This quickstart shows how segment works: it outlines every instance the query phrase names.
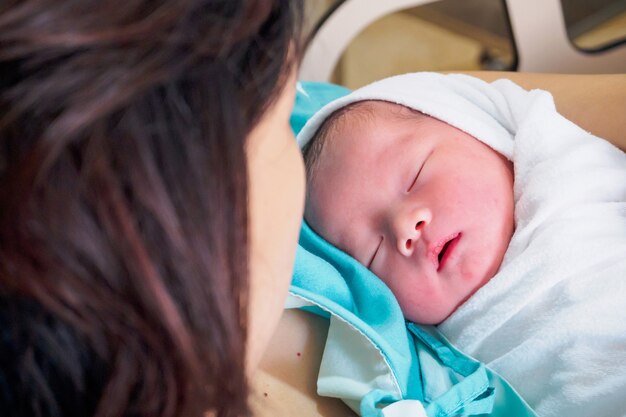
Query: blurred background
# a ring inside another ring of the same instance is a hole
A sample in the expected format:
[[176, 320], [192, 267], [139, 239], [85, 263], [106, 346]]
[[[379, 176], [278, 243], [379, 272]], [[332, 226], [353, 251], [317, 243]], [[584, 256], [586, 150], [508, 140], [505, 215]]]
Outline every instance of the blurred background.
[[[358, 29], [346, 29], [346, 23], [338, 21], [342, 10], [352, 16], [361, 15], [364, 7], [383, 7], [376, 3], [394, 3], [387, 0], [352, 1], [353, 11], [347, 12], [349, 0], [307, 0], [307, 32], [313, 43], [318, 43], [304, 60], [303, 79], [329, 81], [353, 88], [390, 75], [414, 71], [495, 70], [513, 70], [555, 72], [626, 72], [626, 0], [526, 0], [448, 0], [413, 2], [426, 4], [385, 13]], [[336, 32], [340, 30], [357, 31], [352, 35], [344, 35], [350, 40], [342, 45], [343, 32]], [[320, 66], [328, 56], [332, 67], [327, 69]], [[550, 3], [556, 3], [561, 11], [550, 12]], [[340, 49], [337, 58], [333, 58], [334, 48]], [[561, 58], [553, 57], [561, 51], [565, 54]], [[619, 48], [622, 57], [615, 57]], [[405, 6], [411, 2], [403, 1]]]

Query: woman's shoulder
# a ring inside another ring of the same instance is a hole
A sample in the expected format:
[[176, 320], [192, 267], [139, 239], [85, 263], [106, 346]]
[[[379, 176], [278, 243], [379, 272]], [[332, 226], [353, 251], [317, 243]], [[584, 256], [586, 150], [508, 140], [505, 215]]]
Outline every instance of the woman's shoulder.
[[252, 384], [252, 402], [255, 415], [259, 416], [272, 415], [297, 415], [301, 417], [318, 416], [352, 416], [356, 415], [338, 399], [318, 396], [316, 390], [318, 372], [328, 330], [328, 321], [316, 315], [297, 310], [286, 310]]

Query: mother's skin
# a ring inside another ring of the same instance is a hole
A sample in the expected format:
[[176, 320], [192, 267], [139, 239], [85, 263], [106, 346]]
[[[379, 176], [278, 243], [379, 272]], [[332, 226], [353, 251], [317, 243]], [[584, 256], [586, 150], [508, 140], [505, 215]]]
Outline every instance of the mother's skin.
[[[308, 313], [286, 309], [284, 313], [255, 378], [254, 386], [257, 396], [255, 403], [257, 415], [306, 416], [338, 416], [355, 415], [339, 400], [321, 397], [316, 394], [317, 375], [328, 328], [327, 320]], [[501, 78], [508, 78], [528, 89], [538, 88], [550, 91], [553, 95], [559, 112], [569, 119], [594, 134], [610, 141], [626, 151], [626, 125], [622, 116], [626, 108], [626, 75], [574, 75], [486, 72], [473, 72], [468, 74], [490, 81]]]

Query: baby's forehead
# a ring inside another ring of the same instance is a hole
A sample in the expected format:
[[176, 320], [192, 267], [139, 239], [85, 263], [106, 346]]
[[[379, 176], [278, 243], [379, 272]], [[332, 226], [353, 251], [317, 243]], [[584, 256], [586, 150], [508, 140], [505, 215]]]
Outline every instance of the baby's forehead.
[[332, 152], [332, 148], [336, 148], [336, 144], [342, 144], [342, 137], [355, 130], [381, 129], [390, 128], [393, 124], [420, 119], [430, 119], [432, 118], [416, 110], [394, 103], [378, 100], [369, 100], [352, 103], [336, 111], [329, 116], [319, 129], [314, 138], [315, 141], [319, 141], [325, 149], [325, 153]]
[[323, 143], [324, 153], [320, 157], [328, 156], [328, 154], [336, 152], [338, 148], [353, 147], [354, 143], [345, 143], [345, 138], [355, 131], [369, 133], [375, 131], [392, 132], [394, 128], [405, 122], [422, 122], [435, 119], [418, 111], [399, 104], [378, 100], [368, 100], [353, 103], [338, 110], [329, 116], [316, 135], [316, 139]]
[[341, 176], [343, 172], [353, 170], [364, 164], [369, 165], [369, 171], [376, 171], [378, 159], [397, 158], [397, 154], [405, 151], [403, 144], [407, 142], [410, 136], [412, 144], [418, 135], [416, 122], [428, 119], [436, 120], [419, 112], [397, 104], [381, 101], [364, 101], [346, 112], [338, 115], [336, 120], [331, 120], [332, 125], [325, 128], [320, 142], [325, 143], [319, 155], [317, 175], [323, 175], [326, 179], [337, 175]]
[[[386, 101], [373, 100], [352, 103], [332, 113], [325, 121], [304, 150], [304, 156], [309, 188], [318, 186], [322, 183], [324, 188], [329, 187], [337, 176], [344, 176], [346, 172], [356, 169], [361, 165], [370, 163], [370, 171], [375, 170], [376, 163], [372, 159], [379, 157], [384, 149], [389, 153], [401, 152], [401, 147], [390, 147], [388, 142], [395, 136], [399, 129], [406, 131], [406, 123], [435, 119], [422, 113], [404, 106]], [[415, 125], [411, 124], [409, 130], [415, 133]]]

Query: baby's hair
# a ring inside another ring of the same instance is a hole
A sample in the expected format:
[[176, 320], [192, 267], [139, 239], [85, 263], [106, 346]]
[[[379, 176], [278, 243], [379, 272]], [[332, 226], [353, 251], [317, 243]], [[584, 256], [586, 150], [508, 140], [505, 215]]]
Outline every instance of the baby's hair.
[[302, 149], [303, 157], [305, 164], [306, 174], [308, 183], [312, 180], [321, 155], [326, 143], [331, 136], [338, 131], [340, 127], [345, 123], [348, 115], [360, 117], [365, 120], [371, 115], [371, 101], [362, 101], [350, 104], [335, 111], [326, 119], [308, 142]]

